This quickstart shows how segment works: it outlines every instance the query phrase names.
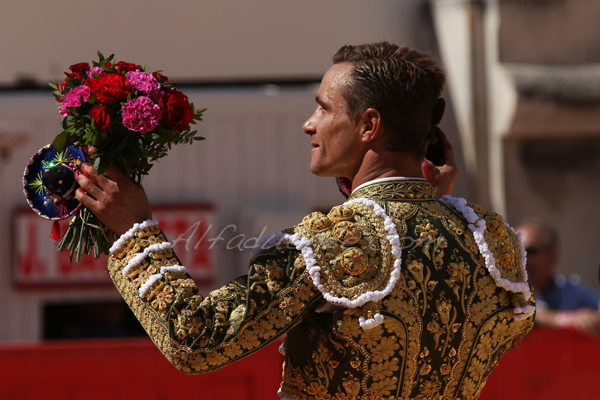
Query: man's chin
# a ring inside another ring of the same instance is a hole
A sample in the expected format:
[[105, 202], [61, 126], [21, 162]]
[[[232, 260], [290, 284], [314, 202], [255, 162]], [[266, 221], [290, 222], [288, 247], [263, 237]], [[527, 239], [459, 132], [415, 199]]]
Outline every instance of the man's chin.
[[321, 177], [335, 177], [336, 175], [327, 170], [322, 168], [314, 167], [311, 164], [310, 171], [315, 175]]
[[317, 176], [322, 177], [338, 177], [346, 174], [340, 170], [340, 168], [335, 168], [335, 165], [325, 165], [321, 163], [311, 162], [309, 168], [312, 173]]

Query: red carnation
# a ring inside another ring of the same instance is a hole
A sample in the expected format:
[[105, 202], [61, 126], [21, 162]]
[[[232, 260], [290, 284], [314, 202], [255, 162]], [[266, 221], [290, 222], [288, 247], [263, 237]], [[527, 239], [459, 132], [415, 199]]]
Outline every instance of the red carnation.
[[81, 72], [85, 72], [90, 71], [90, 65], [87, 63], [79, 63], [77, 64], [72, 65], [68, 68], [70, 69], [72, 73], [64, 73], [66, 74], [68, 78], [78, 78], [79, 80], [83, 80], [87, 78], [87, 72], [85, 75]]
[[193, 119], [193, 112], [188, 100], [188, 97], [183, 93], [175, 89], [164, 92], [164, 97], [160, 100], [160, 105], [162, 113], [162, 120], [168, 125], [177, 131], [180, 132], [186, 128]]
[[[58, 84], [58, 89], [57, 89], [60, 93], [64, 93], [64, 88], [66, 83], [70, 78], [67, 76], [64, 81]], [[63, 103], [62, 96], [60, 96], [56, 97], [57, 96], [55, 93], [55, 99], [58, 103]]]
[[120, 73], [126, 72], [139, 70], [143, 69], [138, 65], [121, 61], [118, 61], [115, 66]]
[[152, 75], [159, 83], [168, 82], [170, 82], [169, 78], [159, 72], [153, 72]]
[[108, 107], [99, 105], [94, 105], [89, 112], [90, 116], [93, 118], [98, 129], [103, 130], [110, 126], [112, 122], [112, 118]]
[[106, 73], [108, 74], [103, 74], [95, 78], [88, 79], [84, 84], [89, 87], [92, 93], [96, 95], [96, 101], [105, 105], [113, 104], [126, 97], [130, 90], [129, 82], [122, 75], [115, 73]]

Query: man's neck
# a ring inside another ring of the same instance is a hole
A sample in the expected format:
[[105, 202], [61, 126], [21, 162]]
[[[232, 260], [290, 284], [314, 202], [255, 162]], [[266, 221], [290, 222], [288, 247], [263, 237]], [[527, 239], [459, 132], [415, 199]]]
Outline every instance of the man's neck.
[[407, 153], [385, 151], [381, 152], [369, 151], [365, 156], [359, 169], [352, 180], [352, 190], [365, 183], [376, 179], [394, 177], [417, 177], [422, 178], [423, 174], [420, 160]]

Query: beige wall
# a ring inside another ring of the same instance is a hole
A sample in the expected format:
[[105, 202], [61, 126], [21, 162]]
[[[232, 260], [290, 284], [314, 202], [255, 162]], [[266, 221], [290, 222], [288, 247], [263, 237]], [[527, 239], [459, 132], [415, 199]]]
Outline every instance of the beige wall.
[[206, 1], [194, 0], [148, 1], [114, 0], [93, 1], [83, 0], [23, 0], [19, 1], [3, 0], [0, 13], [0, 85], [10, 84], [20, 77], [28, 77], [45, 84], [54, 76], [58, 79], [69, 65], [95, 58], [97, 49], [108, 55], [115, 52], [118, 59], [142, 63], [153, 69], [164, 69], [170, 77], [180, 80], [193, 80], [319, 76], [328, 68], [333, 53], [342, 45], [383, 39], [409, 43], [413, 42], [416, 21], [414, 15], [421, 2], [410, 0], [381, 0], [376, 3], [358, 0], [314, 0], [292, 1], [270, 0], [243, 1], [237, 0]]
[[513, 224], [517, 224], [529, 218], [542, 218], [557, 229], [559, 237], [559, 256], [557, 271], [565, 275], [578, 274], [587, 285], [600, 289], [598, 278], [600, 259], [599, 235], [600, 213], [596, 210], [600, 192], [600, 106], [576, 107], [562, 106], [551, 102], [520, 101], [510, 133], [504, 142], [506, 163], [506, 191], [509, 217]]
[[515, 63], [561, 64], [594, 63], [600, 62], [600, 26], [597, 19], [600, 14], [600, 2], [593, 0], [523, 0], [519, 1], [499, 1], [502, 20], [500, 31], [500, 58], [502, 62]]
[[[216, 205], [217, 221], [211, 235], [215, 235], [229, 224], [236, 224], [237, 230], [224, 232], [225, 241], [218, 242], [212, 250], [216, 260], [217, 280], [212, 287], [203, 288], [204, 293], [243, 273], [249, 253], [226, 248], [226, 243], [236, 235], [258, 236], [264, 226], [268, 235], [298, 222], [314, 207], [327, 207], [343, 201], [333, 179], [316, 178], [308, 171], [310, 140], [301, 130], [302, 124], [314, 107], [315, 86], [275, 93], [259, 90], [184, 90], [198, 107], [208, 107], [204, 120], [197, 127], [206, 140], [190, 146], [175, 146], [167, 158], [158, 162], [143, 183], [152, 204], [175, 204], [208, 202]], [[11, 281], [12, 263], [8, 262], [14, 254], [11, 246], [13, 210], [26, 205], [22, 191], [21, 179], [24, 168], [32, 154], [54, 137], [60, 118], [55, 104], [48, 94], [0, 94], [0, 120], [8, 126], [23, 126], [28, 140], [1, 162], [0, 184], [3, 189], [0, 193], [0, 251], [8, 260], [0, 271], [0, 320], [8, 322], [0, 325], [0, 340], [33, 340], [41, 338], [42, 306], [48, 302], [74, 302], [119, 299], [118, 293], [111, 287], [101, 289], [51, 288], [40, 290], [15, 288]], [[48, 235], [52, 225], [48, 222]], [[33, 118], [30, 110], [36, 110]]]
[[[106, 53], [115, 52], [119, 59], [147, 64], [151, 69], [162, 69], [174, 80], [197, 81], [230, 79], [319, 78], [330, 65], [332, 55], [341, 45], [383, 39], [417, 45], [424, 43], [424, 36], [416, 34], [431, 27], [417, 25], [422, 15], [423, 1], [382, 0], [377, 3], [351, 0], [261, 1], [230, 1], [210, 2], [175, 0], [167, 3], [152, 1], [4, 1], [0, 13], [0, 86], [10, 86], [20, 77], [32, 78], [41, 84], [61, 75], [70, 64], [92, 60], [98, 48]], [[246, 235], [257, 235], [266, 224], [268, 232], [274, 232], [296, 222], [312, 209], [329, 207], [343, 200], [332, 179], [318, 179], [308, 172], [309, 142], [300, 127], [314, 108], [315, 86], [290, 90], [236, 89], [212, 90], [184, 89], [197, 106], [209, 108], [199, 128], [207, 140], [192, 146], [176, 147], [167, 158], [156, 165], [144, 184], [152, 203], [214, 202], [217, 206], [219, 227], [234, 223]], [[8, 260], [11, 256], [12, 212], [25, 204], [20, 186], [23, 169], [32, 154], [51, 140], [59, 131], [60, 118], [50, 92], [0, 92], [0, 149], [5, 138], [21, 139], [0, 162], [0, 251]], [[114, 288], [22, 290], [13, 287], [7, 262], [0, 273], [0, 341], [36, 340], [41, 338], [42, 308], [46, 302], [75, 302], [120, 299]], [[219, 284], [242, 273], [247, 254], [217, 246]], [[455, 127], [451, 116], [443, 122], [450, 137], [457, 139]]]

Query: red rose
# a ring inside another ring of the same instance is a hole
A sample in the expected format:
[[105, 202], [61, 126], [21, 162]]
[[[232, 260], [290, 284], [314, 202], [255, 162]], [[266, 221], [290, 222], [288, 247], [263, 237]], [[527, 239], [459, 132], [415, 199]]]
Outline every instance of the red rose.
[[160, 104], [162, 115], [162, 120], [168, 125], [179, 132], [186, 128], [193, 119], [193, 112], [188, 100], [188, 97], [183, 93], [175, 89], [164, 92], [164, 97], [160, 100]]
[[153, 72], [152, 75], [159, 83], [168, 82], [170, 82], [169, 78], [166, 76], [158, 72]]
[[90, 116], [93, 118], [98, 129], [103, 130], [110, 126], [112, 122], [112, 118], [108, 107], [99, 105], [94, 105], [89, 112]]
[[113, 104], [126, 97], [130, 90], [129, 82], [122, 75], [115, 73], [106, 73], [108, 74], [103, 74], [97, 77], [86, 80], [84, 84], [89, 87], [92, 93], [96, 95], [96, 101], [97, 101], [105, 105]]
[[118, 61], [115, 66], [120, 73], [126, 72], [139, 70], [143, 69], [138, 65], [121, 61]]
[[85, 72], [90, 71], [90, 65], [87, 63], [79, 63], [77, 64], [72, 65], [68, 68], [70, 69], [72, 73], [64, 73], [66, 74], [68, 78], [73, 78], [75, 77], [81, 80], [87, 79], [87, 72], [85, 75], [81, 72]]

